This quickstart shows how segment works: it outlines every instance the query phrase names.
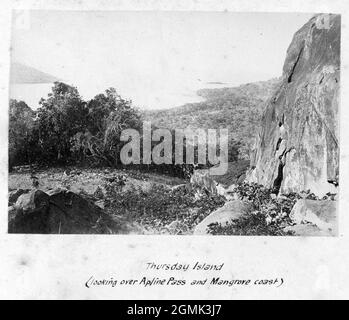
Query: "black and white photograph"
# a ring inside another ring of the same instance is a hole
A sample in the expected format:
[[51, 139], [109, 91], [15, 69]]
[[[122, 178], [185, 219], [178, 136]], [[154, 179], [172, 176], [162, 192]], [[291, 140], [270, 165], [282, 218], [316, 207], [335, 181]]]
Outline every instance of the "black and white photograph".
[[[7, 1], [0, 13], [1, 34], [0, 97], [3, 110], [0, 114], [0, 170], [2, 181], [0, 189], [0, 299], [127, 300], [119, 313], [132, 318], [201, 315], [224, 319], [231, 310], [220, 300], [315, 299], [341, 299], [349, 297], [348, 214], [349, 197], [348, 128], [349, 75], [348, 44], [349, 7], [344, 1], [228, 0], [135, 0], [95, 1], [51, 0]], [[196, 303], [175, 303], [177, 299]], [[148, 300], [143, 305], [132, 300]], [[203, 304], [199, 300], [217, 300]], [[165, 305], [160, 300], [174, 300]]]
[[338, 125], [340, 82], [340, 50], [341, 16], [336, 14], [189, 12], [43, 11], [13, 11], [9, 114], [9, 233], [100, 234], [131, 234], [289, 236], [337, 236], [337, 206], [339, 183], [339, 136]]

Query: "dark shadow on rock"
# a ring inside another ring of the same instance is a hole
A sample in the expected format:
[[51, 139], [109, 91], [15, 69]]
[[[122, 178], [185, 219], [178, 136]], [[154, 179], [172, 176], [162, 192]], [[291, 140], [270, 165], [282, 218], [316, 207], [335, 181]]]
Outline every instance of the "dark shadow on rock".
[[110, 215], [106, 213], [98, 206], [79, 195], [65, 189], [59, 189], [46, 193], [40, 190], [34, 190], [29, 193], [21, 195], [9, 213], [9, 233], [54, 234], [113, 234], [122, 232], [122, 227], [119, 221]]

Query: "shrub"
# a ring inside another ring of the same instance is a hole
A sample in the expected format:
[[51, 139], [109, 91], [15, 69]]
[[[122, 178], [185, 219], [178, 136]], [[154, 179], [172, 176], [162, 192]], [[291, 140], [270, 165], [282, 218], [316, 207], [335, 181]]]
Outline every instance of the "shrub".
[[9, 169], [16, 165], [20, 165], [29, 163], [33, 163], [36, 161], [37, 151], [38, 148], [35, 133], [35, 112], [24, 102], [10, 99], [9, 118]]
[[213, 211], [224, 204], [224, 198], [220, 196], [203, 193], [202, 198], [196, 198], [195, 195], [196, 190], [190, 190], [184, 187], [172, 189], [160, 184], [152, 184], [150, 188], [146, 191], [139, 187], [132, 185], [127, 190], [121, 191], [115, 183], [109, 183], [105, 184], [107, 202], [106, 207], [110, 214], [126, 216], [144, 225], [148, 225], [152, 227], [156, 226], [159, 228], [163, 228], [172, 222], [177, 221], [181, 223], [185, 229], [191, 230], [197, 224]]
[[255, 235], [264, 236], [281, 236], [290, 234], [283, 231], [281, 227], [277, 223], [268, 224], [264, 214], [257, 211], [243, 216], [236, 220], [232, 223], [228, 223], [225, 225], [221, 225], [217, 223], [211, 224], [208, 226], [210, 234], [217, 235], [236, 235], [257, 236]]
[[[310, 190], [304, 191], [299, 194], [295, 193], [282, 194], [277, 197], [273, 188], [267, 188], [261, 185], [255, 184], [242, 183], [235, 188], [235, 191], [240, 199], [251, 203], [252, 207], [251, 212], [225, 225], [213, 224], [209, 226], [209, 231], [211, 234], [230, 235], [272, 235], [277, 236], [290, 234], [283, 231], [285, 227], [292, 224], [290, 217], [290, 213], [297, 200], [301, 198], [316, 200], [318, 199]], [[333, 198], [333, 194], [328, 194], [327, 199]]]

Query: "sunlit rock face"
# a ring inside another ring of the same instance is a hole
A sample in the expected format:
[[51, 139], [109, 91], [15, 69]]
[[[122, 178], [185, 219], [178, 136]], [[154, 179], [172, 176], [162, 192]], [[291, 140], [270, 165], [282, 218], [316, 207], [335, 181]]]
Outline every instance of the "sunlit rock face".
[[262, 123], [251, 158], [251, 167], [247, 176], [247, 181], [260, 183], [285, 193], [293, 191], [310, 190], [318, 195], [336, 191], [338, 183], [339, 167], [339, 128], [338, 119], [340, 80], [340, 33], [341, 23], [339, 15], [320, 14], [314, 17], [295, 34], [289, 47], [283, 69], [283, 78], [280, 86], [267, 102], [262, 119]]

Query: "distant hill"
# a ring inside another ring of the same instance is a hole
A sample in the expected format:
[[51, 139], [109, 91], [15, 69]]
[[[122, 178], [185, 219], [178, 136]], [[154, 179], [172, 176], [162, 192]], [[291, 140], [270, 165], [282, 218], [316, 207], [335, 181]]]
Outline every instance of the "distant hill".
[[145, 111], [143, 114], [144, 120], [150, 121], [158, 127], [173, 129], [178, 128], [196, 128], [211, 129], [228, 128], [229, 132], [230, 138], [242, 143], [240, 153], [243, 158], [248, 158], [250, 149], [253, 143], [260, 124], [261, 115], [267, 100], [275, 90], [281, 80], [272, 78], [271, 80], [245, 84], [237, 87], [213, 89], [201, 89], [196, 93], [206, 100], [202, 102], [186, 104], [182, 106], [164, 110]]
[[11, 73], [10, 78], [11, 84], [35, 84], [52, 83], [56, 81], [59, 81], [59, 79], [53, 76], [46, 73], [40, 71], [36, 69], [25, 65], [20, 63], [15, 62], [11, 64]]

